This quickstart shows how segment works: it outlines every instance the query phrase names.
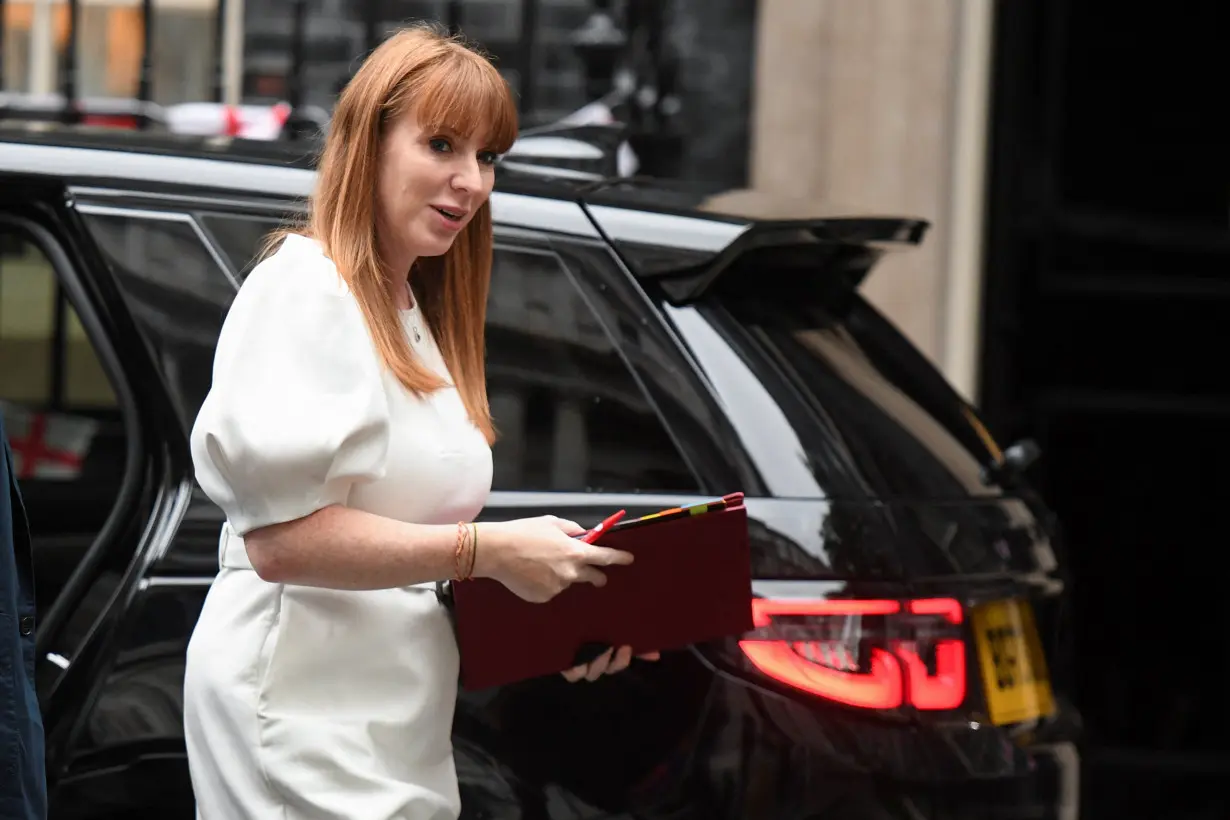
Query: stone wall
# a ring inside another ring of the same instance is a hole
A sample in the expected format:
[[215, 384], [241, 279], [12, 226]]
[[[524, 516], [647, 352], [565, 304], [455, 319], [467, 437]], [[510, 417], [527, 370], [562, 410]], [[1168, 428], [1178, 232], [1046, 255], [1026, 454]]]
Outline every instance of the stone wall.
[[955, 359], [953, 323], [968, 322], [978, 306], [951, 297], [950, 288], [965, 296], [968, 284], [951, 279], [954, 255], [968, 251], [965, 241], [953, 242], [959, 190], [954, 187], [961, 148], [960, 81], [969, 69], [960, 59], [964, 0], [759, 0], [752, 131], [750, 186], [756, 197], [781, 211], [814, 215], [890, 214], [925, 218], [933, 224], [922, 249], [887, 258], [866, 281], [862, 290], [939, 366]]

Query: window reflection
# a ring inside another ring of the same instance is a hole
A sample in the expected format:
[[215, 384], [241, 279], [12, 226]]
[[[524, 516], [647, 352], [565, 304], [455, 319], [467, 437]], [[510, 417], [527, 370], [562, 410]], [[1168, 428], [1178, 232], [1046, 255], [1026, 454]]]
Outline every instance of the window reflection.
[[224, 254], [241, 280], [245, 278], [255, 266], [263, 246], [270, 234], [280, 227], [281, 223], [275, 219], [237, 215], [201, 214], [200, 219], [201, 223]]
[[155, 355], [185, 430], [190, 427], [209, 388], [213, 354], [225, 312], [237, 292], [230, 278], [207, 247], [187, 215], [93, 210], [91, 206], [82, 206], [84, 218], [113, 271], [136, 322]]
[[807, 451], [783, 410], [750, 368], [711, 325], [692, 307], [677, 308], [667, 305], [664, 309], [679, 331], [708, 379], [721, 397], [739, 437], [757, 467], [771, 494], [780, 498], [820, 498], [825, 495], [810, 466]]
[[25, 237], [11, 232], [0, 233], [0, 400], [46, 409], [110, 408], [116, 405], [115, 394], [76, 313], [59, 287], [55, 270], [41, 248]]
[[[941, 423], [880, 371], [848, 330], [836, 327], [799, 329], [790, 334], [794, 342], [855, 391], [859, 397], [872, 405], [885, 422], [881, 427], [895, 435], [898, 429], [911, 432], [905, 444], [920, 444], [938, 468], [930, 473], [933, 484], [957, 484], [957, 494], [964, 492], [974, 496], [997, 494], [982, 483], [980, 473], [981, 465]], [[885, 474], [906, 474], [920, 469], [920, 459], [913, 459], [909, 465], [893, 460], [894, 451], [882, 448], [874, 454], [882, 463]], [[906, 491], [917, 489], [909, 486]]]
[[110, 512], [122, 481], [126, 458], [126, 432], [114, 389], [76, 312], [60, 286], [59, 274], [42, 247], [25, 234], [10, 229], [0, 231], [0, 409], [11, 453], [13, 472], [22, 485], [23, 500], [34, 549], [34, 565], [41, 613], [51, 603], [74, 571]]
[[839, 318], [809, 297], [770, 293], [741, 299], [722, 298], [720, 306], [699, 307], [698, 313], [728, 344], [767, 389], [804, 448], [807, 465], [828, 498], [962, 499], [999, 495], [999, 488], [983, 486], [978, 470], [980, 461], [968, 442], [978, 440], [972, 434], [962, 439], [951, 422], [964, 404], [921, 358], [901, 363], [899, 354], [890, 348], [903, 345], [890, 327], [868, 330], [856, 307]]
[[218, 263], [203, 244], [201, 238], [189, 217], [182, 215], [143, 215], [138, 218], [126, 213], [87, 212], [86, 219], [103, 251], [114, 263], [134, 275], [162, 285], [168, 277], [174, 278], [175, 287], [207, 301], [230, 300], [234, 295], [234, 287], [227, 276], [221, 274]]
[[651, 406], [598, 320], [554, 254], [501, 247], [496, 251], [488, 316], [488, 378], [490, 402], [500, 438], [495, 447], [494, 489], [511, 490], [696, 492], [699, 487]]
[[49, 403], [52, 392], [52, 371], [51, 364], [57, 295], [55, 278], [49, 261], [33, 243], [15, 234], [0, 234], [0, 398], [18, 402]]

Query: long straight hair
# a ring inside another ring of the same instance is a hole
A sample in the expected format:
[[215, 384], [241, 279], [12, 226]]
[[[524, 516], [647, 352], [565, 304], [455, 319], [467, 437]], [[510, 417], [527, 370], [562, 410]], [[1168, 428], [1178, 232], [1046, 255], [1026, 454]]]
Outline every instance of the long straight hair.
[[[334, 264], [358, 303], [383, 363], [407, 390], [423, 395], [448, 385], [414, 356], [401, 323], [392, 289], [378, 252], [376, 208], [377, 173], [385, 130], [400, 117], [412, 114], [424, 127], [448, 129], [467, 139], [480, 133], [488, 150], [504, 154], [518, 134], [517, 111], [507, 83], [486, 57], [464, 42], [431, 26], [421, 25], [405, 28], [385, 40], [365, 61], [338, 98], [318, 166], [318, 175], [306, 223], [297, 230], [314, 238]], [[489, 202], [484, 202], [444, 255], [416, 259], [412, 274], [414, 292], [470, 419], [491, 443], [496, 439], [485, 386], [485, 323], [493, 250], [493, 228]]]

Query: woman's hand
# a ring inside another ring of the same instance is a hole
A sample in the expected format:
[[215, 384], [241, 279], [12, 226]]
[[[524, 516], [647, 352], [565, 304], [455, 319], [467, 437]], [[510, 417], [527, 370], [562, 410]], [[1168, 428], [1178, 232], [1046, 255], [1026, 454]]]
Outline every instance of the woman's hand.
[[589, 544], [572, 537], [586, 530], [574, 522], [550, 516], [504, 522], [478, 524], [478, 551], [475, 557], [475, 574], [497, 580], [523, 599], [537, 603], [547, 602], [575, 582], [586, 582], [600, 587], [606, 584], [606, 577], [599, 567], [631, 564], [633, 559], [632, 553]]
[[[622, 671], [628, 667], [632, 658], [632, 647], [624, 646], [617, 649], [609, 649], [600, 656], [589, 663], [574, 667], [561, 673], [565, 679], [572, 683], [582, 680], [595, 681], [604, 674], [614, 674]], [[636, 656], [644, 660], [656, 661], [661, 657], [659, 652], [650, 652]]]

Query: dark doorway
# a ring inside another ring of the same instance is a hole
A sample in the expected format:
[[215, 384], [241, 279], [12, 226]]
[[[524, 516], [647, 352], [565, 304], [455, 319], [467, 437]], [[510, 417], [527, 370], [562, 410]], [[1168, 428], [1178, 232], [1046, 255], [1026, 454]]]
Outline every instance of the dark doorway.
[[1066, 533], [1074, 597], [1072, 636], [1077, 663], [1075, 695], [1085, 720], [1083, 818], [1209, 818], [1230, 816], [1230, 719], [1226, 635], [1230, 625], [1225, 591], [1230, 569], [1223, 569], [1230, 455], [1230, 269], [1230, 125], [1217, 109], [1224, 98], [1226, 15], [1218, 3], [1171, 5], [1021, 0], [997, 4], [982, 383], [985, 414], [1006, 441], [1032, 435], [1045, 452], [1032, 475], [1059, 515]]

